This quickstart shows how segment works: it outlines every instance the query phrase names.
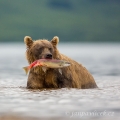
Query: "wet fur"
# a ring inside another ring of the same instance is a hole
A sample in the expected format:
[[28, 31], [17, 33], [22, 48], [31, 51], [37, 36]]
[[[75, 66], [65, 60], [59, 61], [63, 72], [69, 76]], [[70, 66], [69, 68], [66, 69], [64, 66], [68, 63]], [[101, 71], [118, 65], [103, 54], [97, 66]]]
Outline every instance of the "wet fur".
[[52, 54], [54, 59], [57, 59], [69, 61], [72, 64], [68, 67], [64, 68], [62, 68], [62, 76], [59, 72], [58, 69], [47, 69], [46, 73], [43, 71], [41, 67], [38, 67], [40, 66], [31, 69], [28, 76], [27, 87], [28, 88], [36, 89], [49, 88], [61, 88], [65, 87], [70, 88], [78, 88], [82, 89], [89, 88], [96, 88], [97, 86], [92, 76], [87, 70], [87, 69], [80, 64], [64, 55], [58, 52], [57, 45], [59, 41], [59, 39], [56, 35], [51, 41], [45, 40], [39, 40], [33, 41], [31, 37], [27, 36], [24, 39], [24, 41], [27, 47], [26, 53], [26, 57], [28, 61], [29, 64], [42, 57], [47, 53], [51, 53]]

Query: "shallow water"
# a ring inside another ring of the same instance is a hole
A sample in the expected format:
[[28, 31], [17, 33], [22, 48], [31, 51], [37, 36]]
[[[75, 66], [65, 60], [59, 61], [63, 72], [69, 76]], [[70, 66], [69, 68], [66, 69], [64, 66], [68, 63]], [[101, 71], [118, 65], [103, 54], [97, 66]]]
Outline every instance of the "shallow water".
[[26, 116], [31, 117], [43, 118], [72, 119], [98, 119], [103, 120], [107, 119], [111, 120], [114, 119], [116, 120], [120, 118], [120, 44], [107, 44], [109, 43], [101, 44], [87, 44], [77, 43], [75, 44], [61, 44], [58, 46], [60, 51], [68, 56], [81, 63], [89, 70], [94, 77], [97, 84], [99, 88], [97, 89], [86, 89], [82, 90], [76, 89], [68, 89], [64, 88], [55, 90], [56, 89], [44, 90], [29, 90], [24, 87], [26, 87], [27, 77], [22, 69], [22, 67], [28, 64], [25, 58], [25, 44], [0, 44], [0, 51], [1, 49], [0, 56], [0, 116], [9, 114], [21, 116], [26, 117]]

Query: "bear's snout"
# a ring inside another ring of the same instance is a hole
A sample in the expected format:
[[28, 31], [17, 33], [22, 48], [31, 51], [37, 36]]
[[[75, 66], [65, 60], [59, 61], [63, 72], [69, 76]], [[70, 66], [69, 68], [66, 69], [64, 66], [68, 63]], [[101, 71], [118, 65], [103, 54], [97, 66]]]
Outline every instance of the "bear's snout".
[[52, 59], [52, 54], [46, 54], [45, 57], [47, 59]]

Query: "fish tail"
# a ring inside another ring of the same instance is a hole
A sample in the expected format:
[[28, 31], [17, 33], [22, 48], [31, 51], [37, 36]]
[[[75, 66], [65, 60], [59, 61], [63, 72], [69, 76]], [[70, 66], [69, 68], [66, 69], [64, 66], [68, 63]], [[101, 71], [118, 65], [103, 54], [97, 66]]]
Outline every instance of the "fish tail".
[[27, 76], [29, 69], [28, 65], [27, 67], [23, 67], [24, 70]]

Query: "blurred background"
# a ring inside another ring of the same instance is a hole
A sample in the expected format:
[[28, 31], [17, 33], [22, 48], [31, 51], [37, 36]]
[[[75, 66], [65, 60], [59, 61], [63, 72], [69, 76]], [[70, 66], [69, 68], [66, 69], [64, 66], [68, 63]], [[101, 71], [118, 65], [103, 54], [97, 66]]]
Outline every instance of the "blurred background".
[[23, 40], [24, 36], [28, 35], [32, 37], [34, 39], [40, 39], [45, 38], [50, 40], [56, 35], [60, 37], [60, 41], [65, 42], [69, 41], [73, 42], [77, 41], [88, 42], [120, 42], [120, 0], [0, 0], [0, 42], [10, 42], [14, 41], [18, 42], [23, 42]]

